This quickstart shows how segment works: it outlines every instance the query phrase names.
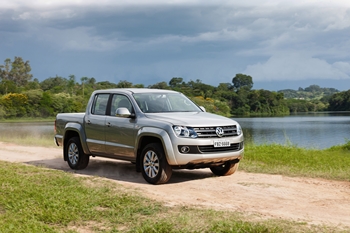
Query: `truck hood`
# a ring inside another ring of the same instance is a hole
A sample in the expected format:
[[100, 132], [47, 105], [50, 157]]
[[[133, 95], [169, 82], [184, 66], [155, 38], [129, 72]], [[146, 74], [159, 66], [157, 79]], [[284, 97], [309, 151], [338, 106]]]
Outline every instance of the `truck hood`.
[[167, 113], [149, 113], [145, 114], [146, 117], [154, 120], [161, 121], [169, 123], [173, 125], [177, 125], [194, 127], [205, 126], [218, 126], [233, 125], [237, 124], [237, 122], [229, 118], [210, 113], [204, 112], [171, 112]]

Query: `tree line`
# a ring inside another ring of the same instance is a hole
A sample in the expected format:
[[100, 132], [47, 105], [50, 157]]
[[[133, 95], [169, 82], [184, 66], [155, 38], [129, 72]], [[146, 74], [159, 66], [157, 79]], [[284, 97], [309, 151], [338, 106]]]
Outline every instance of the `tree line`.
[[[48, 78], [40, 82], [37, 78], [33, 78], [29, 61], [25, 61], [20, 57], [15, 57], [13, 61], [6, 59], [4, 65], [0, 65], [0, 119], [6, 118], [25, 117], [51, 117], [62, 112], [80, 112], [85, 111], [85, 107], [92, 92], [99, 89], [118, 88], [144, 88], [144, 84], [134, 84], [125, 80], [121, 80], [117, 83], [113, 83], [108, 81], [97, 82], [95, 78], [91, 77], [81, 77], [79, 80], [75, 75], [71, 75], [67, 78], [58, 76]], [[217, 87], [203, 83], [200, 79], [185, 82], [182, 77], [174, 77], [168, 82], [163, 81], [146, 87], [147, 88], [167, 89], [182, 92], [199, 105], [204, 106], [208, 112], [211, 112], [226, 116], [239, 115], [286, 115], [292, 112], [299, 112], [333, 110], [340, 111], [350, 110], [350, 91], [323, 96], [323, 98], [310, 100], [291, 98], [286, 99], [283, 92], [277, 92], [265, 90], [253, 90], [253, 77], [243, 74], [236, 74], [229, 83], [219, 83]], [[313, 90], [318, 87], [314, 86], [310, 86]]]

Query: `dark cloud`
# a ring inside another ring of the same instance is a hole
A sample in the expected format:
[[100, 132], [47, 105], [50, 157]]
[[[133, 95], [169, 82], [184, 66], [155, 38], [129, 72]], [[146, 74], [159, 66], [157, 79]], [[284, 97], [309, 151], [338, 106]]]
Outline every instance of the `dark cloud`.
[[33, 75], [41, 80], [55, 75], [66, 76], [74, 74], [78, 77], [87, 76], [116, 82], [127, 79], [137, 83], [157, 81], [164, 79], [168, 81], [175, 76], [182, 76], [186, 80], [200, 79], [206, 83], [216, 85], [220, 82], [230, 82], [236, 73], [248, 73], [259, 83], [286, 80], [298, 82], [305, 80], [329, 80], [332, 88], [337, 81], [331, 80], [350, 80], [350, 55], [346, 52], [350, 50], [350, 18], [349, 7], [326, 7], [311, 3], [307, 4], [298, 3], [286, 4], [282, 1], [274, 1], [276, 5], [256, 4], [172, 4], [92, 4], [72, 4], [64, 3], [47, 6], [38, 1], [31, 5], [24, 4], [17, 7], [0, 7], [0, 61], [20, 55], [26, 60], [31, 60]]

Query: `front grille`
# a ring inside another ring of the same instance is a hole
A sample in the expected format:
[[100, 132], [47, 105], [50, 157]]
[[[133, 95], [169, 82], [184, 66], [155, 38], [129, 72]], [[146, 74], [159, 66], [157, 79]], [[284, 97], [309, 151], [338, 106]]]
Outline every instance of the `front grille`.
[[[218, 138], [218, 136], [216, 133], [216, 128], [218, 127], [194, 127], [194, 129], [198, 136], [198, 138]], [[226, 137], [237, 136], [237, 127], [236, 125], [232, 125], [230, 126], [220, 126], [224, 131], [224, 133], [222, 137]]]
[[242, 143], [236, 143], [232, 144], [228, 147], [214, 147], [213, 145], [205, 146], [198, 146], [199, 151], [202, 153], [219, 152], [234, 151], [238, 151], [244, 146], [240, 144]]
[[[197, 146], [187, 146], [189, 149], [187, 153], [190, 154], [212, 153], [219, 152], [229, 152], [238, 151], [242, 149], [243, 149], [244, 142], [242, 141], [243, 142], [231, 144], [229, 147], [214, 147], [213, 145]], [[181, 152], [181, 148], [185, 146], [184, 145], [178, 145], [178, 150], [181, 154], [182, 153], [184, 152]]]

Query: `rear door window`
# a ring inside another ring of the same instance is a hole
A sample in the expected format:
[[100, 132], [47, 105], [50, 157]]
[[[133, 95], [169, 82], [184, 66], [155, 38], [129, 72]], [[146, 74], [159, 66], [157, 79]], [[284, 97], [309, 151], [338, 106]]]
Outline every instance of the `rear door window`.
[[106, 115], [106, 111], [109, 97], [109, 94], [97, 94], [95, 97], [91, 112], [92, 114], [97, 115]]

